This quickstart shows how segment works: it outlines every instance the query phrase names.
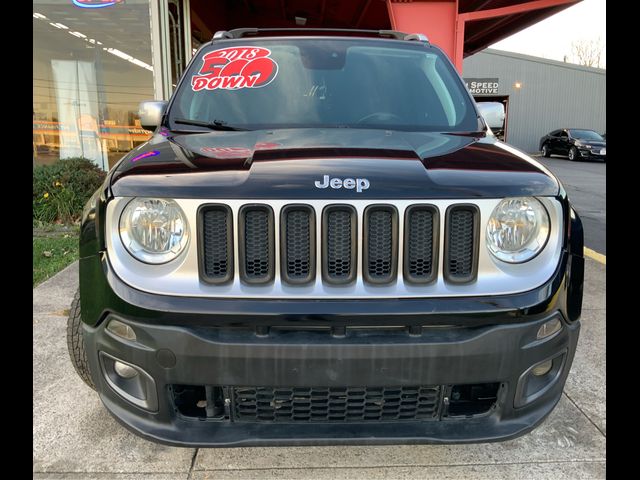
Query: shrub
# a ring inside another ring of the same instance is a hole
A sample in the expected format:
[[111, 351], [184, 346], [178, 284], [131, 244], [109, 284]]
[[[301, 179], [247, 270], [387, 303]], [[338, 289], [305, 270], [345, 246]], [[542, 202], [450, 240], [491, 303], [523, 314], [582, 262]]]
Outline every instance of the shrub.
[[33, 219], [42, 222], [70, 223], [78, 220], [81, 216], [84, 205], [105, 179], [106, 173], [88, 159], [82, 158], [70, 158], [61, 160], [51, 165], [40, 165], [35, 167], [33, 173]]

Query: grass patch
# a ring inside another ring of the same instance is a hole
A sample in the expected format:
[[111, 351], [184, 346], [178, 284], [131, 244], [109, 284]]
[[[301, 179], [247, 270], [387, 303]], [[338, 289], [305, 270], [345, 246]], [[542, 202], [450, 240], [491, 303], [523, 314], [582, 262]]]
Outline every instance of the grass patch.
[[33, 287], [49, 278], [79, 258], [78, 244], [78, 235], [77, 228], [71, 231], [61, 231], [57, 234], [42, 236], [33, 236]]

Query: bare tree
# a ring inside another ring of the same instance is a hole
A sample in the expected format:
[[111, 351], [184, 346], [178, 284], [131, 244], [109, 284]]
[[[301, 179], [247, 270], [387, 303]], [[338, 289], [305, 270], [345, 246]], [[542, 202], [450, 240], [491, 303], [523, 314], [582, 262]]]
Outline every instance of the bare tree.
[[600, 66], [601, 57], [603, 50], [603, 46], [600, 38], [596, 39], [586, 40], [580, 40], [572, 42], [571, 48], [572, 56], [577, 64], [586, 66], [599, 68]]

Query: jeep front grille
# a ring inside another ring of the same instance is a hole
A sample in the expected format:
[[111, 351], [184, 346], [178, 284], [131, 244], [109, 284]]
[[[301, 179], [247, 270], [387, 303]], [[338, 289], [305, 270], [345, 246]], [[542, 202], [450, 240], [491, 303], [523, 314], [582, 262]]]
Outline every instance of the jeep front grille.
[[[376, 204], [365, 207], [360, 230], [357, 212], [353, 206], [344, 204], [329, 204], [320, 211], [321, 249], [316, 248], [316, 212], [310, 204], [292, 204], [283, 206], [279, 215], [280, 281], [296, 285], [304, 285], [316, 281], [316, 263], [321, 265], [321, 280], [332, 285], [346, 285], [354, 282], [358, 272], [359, 250], [361, 245], [361, 272], [365, 282], [376, 285], [389, 284], [397, 280], [399, 259], [399, 229], [398, 212], [395, 206], [387, 204]], [[264, 284], [275, 281], [275, 254], [276, 232], [273, 209], [265, 204], [249, 204], [240, 207], [238, 215], [238, 253], [240, 278], [247, 284]], [[439, 212], [435, 205], [415, 204], [407, 207], [404, 212], [402, 266], [405, 281], [416, 284], [427, 284], [437, 280]], [[446, 214], [444, 275], [446, 281], [453, 283], [468, 283], [475, 279], [477, 272], [479, 211], [472, 204], [454, 204], [448, 208]], [[203, 206], [200, 217], [202, 244], [201, 276], [210, 283], [228, 282], [232, 279], [233, 263], [229, 253], [234, 250], [230, 209], [221, 205]]]

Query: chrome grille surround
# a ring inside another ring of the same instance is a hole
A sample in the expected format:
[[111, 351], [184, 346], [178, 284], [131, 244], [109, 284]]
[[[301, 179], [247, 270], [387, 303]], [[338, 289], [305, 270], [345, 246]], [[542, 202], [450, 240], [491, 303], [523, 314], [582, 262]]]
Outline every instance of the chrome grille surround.
[[[527, 291], [542, 285], [553, 275], [559, 261], [562, 245], [562, 207], [554, 197], [536, 197], [542, 202], [550, 216], [550, 235], [546, 247], [531, 261], [521, 264], [507, 264], [494, 258], [485, 246], [485, 233], [487, 220], [495, 207], [502, 199], [406, 200], [270, 200], [175, 199], [185, 213], [191, 229], [190, 243], [176, 260], [160, 265], [145, 264], [133, 258], [125, 249], [118, 234], [118, 223], [120, 216], [130, 197], [118, 197], [108, 203], [106, 218], [106, 238], [108, 258], [117, 276], [129, 285], [139, 290], [161, 295], [221, 298], [357, 299], [378, 298], [410, 298], [453, 297], [509, 294]], [[274, 222], [273, 279], [263, 284], [248, 284], [243, 282], [238, 268], [234, 268], [232, 280], [224, 284], [213, 284], [203, 281], [199, 274], [199, 254], [197, 245], [198, 207], [208, 204], [222, 204], [230, 207], [234, 226], [233, 265], [240, 265], [238, 241], [239, 210], [246, 205], [263, 205], [272, 209]], [[404, 278], [405, 216], [408, 207], [425, 205], [435, 209], [440, 219], [444, 219], [449, 206], [475, 204], [479, 213], [479, 245], [477, 259], [477, 277], [469, 283], [457, 284], [446, 279], [443, 272], [445, 244], [445, 221], [437, 222], [437, 246], [435, 279], [427, 284], [416, 283]], [[366, 281], [363, 274], [363, 221], [365, 209], [372, 204], [393, 206], [398, 212], [397, 273], [391, 283], [375, 284]], [[316, 259], [315, 278], [304, 284], [287, 283], [281, 274], [282, 263], [280, 218], [283, 207], [293, 204], [307, 205], [314, 210]], [[349, 283], [336, 285], [323, 280], [321, 264], [323, 240], [322, 226], [323, 212], [326, 207], [345, 204], [352, 206], [356, 213], [356, 278]]]

